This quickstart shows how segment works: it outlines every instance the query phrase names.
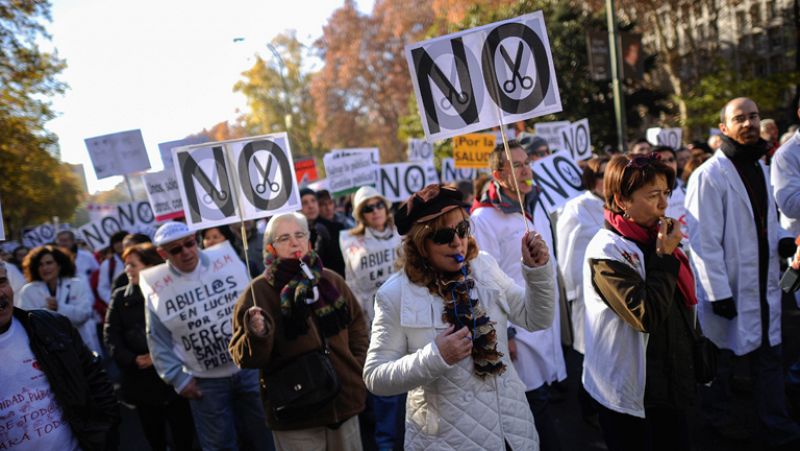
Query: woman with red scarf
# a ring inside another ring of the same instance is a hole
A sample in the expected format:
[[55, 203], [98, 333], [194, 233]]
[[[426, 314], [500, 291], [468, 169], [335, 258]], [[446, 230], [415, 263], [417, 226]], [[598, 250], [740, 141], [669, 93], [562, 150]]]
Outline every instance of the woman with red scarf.
[[631, 159], [619, 156], [609, 162], [605, 171], [604, 188], [605, 227], [596, 234], [587, 248], [583, 274], [586, 312], [585, 321], [585, 354], [583, 381], [586, 390], [598, 404], [600, 424], [609, 450], [691, 450], [686, 411], [696, 398], [696, 385], [692, 351], [695, 334], [695, 287], [694, 278], [686, 256], [679, 247], [682, 236], [679, 221], [664, 216], [675, 177], [674, 171], [661, 162], [655, 154]]

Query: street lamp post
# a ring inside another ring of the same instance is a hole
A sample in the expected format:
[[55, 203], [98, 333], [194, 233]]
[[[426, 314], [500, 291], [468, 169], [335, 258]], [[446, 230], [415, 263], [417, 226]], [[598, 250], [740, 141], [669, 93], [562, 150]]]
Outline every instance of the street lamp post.
[[277, 59], [279, 67], [279, 74], [283, 88], [284, 94], [284, 106], [285, 110], [284, 121], [288, 133], [292, 126], [292, 106], [290, 100], [288, 85], [283, 73], [285, 68], [285, 64], [283, 58], [277, 50], [271, 43], [267, 43], [266, 46]]
[[621, 82], [621, 67], [619, 41], [616, 16], [614, 5], [614, 0], [606, 0], [607, 26], [608, 32], [613, 93], [614, 101], [614, 106], [619, 150], [624, 153], [626, 150], [626, 117]]

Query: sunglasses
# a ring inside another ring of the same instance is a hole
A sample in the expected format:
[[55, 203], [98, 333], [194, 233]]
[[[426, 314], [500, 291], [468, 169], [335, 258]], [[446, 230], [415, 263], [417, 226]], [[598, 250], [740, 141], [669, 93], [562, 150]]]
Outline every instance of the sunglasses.
[[443, 228], [435, 231], [429, 237], [435, 244], [442, 245], [451, 243], [457, 234], [462, 239], [466, 238], [470, 231], [470, 223], [468, 220], [464, 220], [454, 227]]
[[197, 244], [196, 240], [191, 239], [180, 244], [167, 250], [168, 253], [172, 255], [177, 255], [181, 253], [184, 248], [189, 249], [194, 248]]
[[632, 167], [638, 169], [642, 169], [649, 166], [654, 163], [661, 160], [660, 155], [654, 152], [647, 155], [637, 156], [630, 159], [626, 166], [626, 168]]
[[385, 209], [385, 204], [382, 202], [375, 202], [377, 203], [369, 204], [365, 205], [362, 209], [362, 213], [367, 214], [367, 213], [371, 213], [376, 210], [381, 210]]

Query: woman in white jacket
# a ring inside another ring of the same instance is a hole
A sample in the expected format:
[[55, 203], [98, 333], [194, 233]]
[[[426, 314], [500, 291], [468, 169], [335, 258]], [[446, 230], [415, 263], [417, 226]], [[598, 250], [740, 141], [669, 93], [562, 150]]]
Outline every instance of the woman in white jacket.
[[67, 317], [79, 332], [84, 342], [91, 351], [100, 354], [101, 350], [93, 317], [93, 296], [90, 289], [84, 280], [75, 276], [75, 266], [70, 253], [65, 249], [51, 245], [45, 245], [33, 249], [25, 258], [23, 265], [25, 276], [29, 283], [23, 286], [20, 295], [20, 307], [24, 309], [48, 309], [59, 313]]
[[407, 392], [405, 448], [415, 450], [456, 450], [486, 449], [538, 450], [538, 440], [532, 416], [524, 395], [525, 390], [508, 355], [506, 329], [509, 320], [530, 330], [546, 329], [552, 323], [556, 296], [547, 246], [538, 234], [526, 234], [522, 240], [523, 272], [527, 283], [524, 290], [502, 272], [493, 257], [479, 251], [475, 239], [469, 235], [469, 220], [461, 205], [462, 195], [456, 190], [437, 185], [431, 185], [413, 195], [399, 209], [395, 220], [399, 231], [404, 237], [400, 272], [395, 274], [378, 290], [370, 345], [364, 369], [364, 381], [371, 392], [384, 396]]

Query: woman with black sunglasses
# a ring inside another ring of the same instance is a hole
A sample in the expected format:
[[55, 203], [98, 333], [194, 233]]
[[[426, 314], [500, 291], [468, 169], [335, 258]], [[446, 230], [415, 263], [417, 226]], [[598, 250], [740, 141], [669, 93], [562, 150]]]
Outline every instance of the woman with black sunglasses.
[[413, 195], [399, 208], [395, 220], [399, 231], [404, 237], [398, 272], [382, 285], [376, 295], [370, 347], [364, 369], [364, 380], [370, 392], [385, 396], [408, 392], [405, 443], [406, 449], [489, 449], [538, 450], [538, 437], [524, 393], [525, 389], [509, 358], [506, 331], [508, 320], [531, 330], [545, 329], [552, 323], [556, 296], [547, 246], [538, 234], [525, 234], [522, 241], [523, 269], [526, 285], [523, 290], [504, 274], [491, 256], [478, 250], [477, 242], [470, 234], [470, 222], [462, 207], [462, 193], [440, 185], [431, 185]]
[[[374, 317], [374, 297], [378, 289], [394, 271], [396, 256], [401, 240], [393, 221], [388, 202], [376, 189], [370, 186], [363, 186], [355, 193], [353, 201], [354, 205], [353, 213], [356, 220], [356, 227], [339, 236], [341, 252], [345, 263], [345, 280], [361, 306], [367, 321], [368, 331]], [[391, 449], [402, 443], [402, 432], [398, 427], [399, 420], [403, 415], [404, 394], [393, 396], [375, 396], [370, 394], [367, 399], [375, 420], [375, 441], [379, 450]]]
[[686, 412], [696, 396], [693, 344], [699, 332], [694, 325], [696, 298], [694, 277], [686, 255], [679, 248], [682, 236], [679, 221], [664, 216], [675, 175], [673, 169], [660, 162], [657, 153], [628, 159], [621, 156], [614, 157], [605, 168], [604, 191], [604, 228], [597, 232], [587, 247], [583, 273], [585, 313], [585, 358], [583, 368], [583, 387], [595, 401], [604, 438], [610, 451], [667, 450], [691, 450]]

